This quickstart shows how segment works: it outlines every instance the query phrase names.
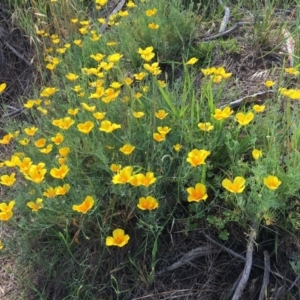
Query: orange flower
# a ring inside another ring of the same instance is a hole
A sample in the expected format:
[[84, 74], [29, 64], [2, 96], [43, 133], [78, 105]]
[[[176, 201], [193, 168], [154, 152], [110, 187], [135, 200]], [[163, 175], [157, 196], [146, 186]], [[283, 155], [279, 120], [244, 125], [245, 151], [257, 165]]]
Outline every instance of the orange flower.
[[187, 192], [189, 193], [188, 200], [190, 202], [194, 201], [197, 202], [201, 201], [202, 200], [206, 200], [208, 196], [206, 192], [206, 186], [201, 183], [197, 183], [195, 186], [195, 188], [191, 187], [187, 188]]
[[137, 205], [138, 208], [142, 210], [153, 210], [157, 208], [158, 208], [158, 204], [157, 200], [154, 197], [150, 196], [145, 197], [147, 198], [143, 197], [139, 198], [139, 203]]
[[50, 172], [50, 175], [55, 178], [59, 179], [63, 179], [67, 174], [69, 171], [69, 167], [66, 165], [61, 165], [60, 168], [52, 168]]
[[135, 186], [139, 186], [141, 185], [147, 187], [152, 184], [156, 182], [156, 179], [153, 172], [147, 172], [146, 175], [142, 174], [142, 173], [134, 175], [130, 180], [130, 183]]
[[126, 155], [130, 155], [134, 150], [135, 148], [136, 147], [129, 144], [125, 144], [124, 146], [119, 149], [120, 151]]
[[72, 208], [75, 211], [77, 211], [81, 213], [86, 214], [94, 205], [94, 200], [91, 196], [87, 196], [83, 202], [81, 204], [77, 205], [73, 205]]
[[110, 236], [106, 238], [106, 246], [116, 246], [121, 247], [125, 246], [128, 242], [130, 238], [130, 236], [126, 234], [125, 236], [125, 233], [123, 229], [115, 229], [113, 232], [113, 236]]
[[211, 152], [206, 150], [202, 150], [194, 149], [188, 153], [188, 156], [187, 161], [194, 167], [202, 164], [206, 164], [205, 161], [205, 159], [209, 156]]

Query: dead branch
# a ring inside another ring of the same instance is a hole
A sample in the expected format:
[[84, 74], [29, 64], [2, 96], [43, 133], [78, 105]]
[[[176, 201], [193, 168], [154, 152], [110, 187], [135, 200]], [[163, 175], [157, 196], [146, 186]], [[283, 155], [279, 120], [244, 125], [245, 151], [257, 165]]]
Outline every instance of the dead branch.
[[168, 267], [156, 273], [156, 275], [161, 275], [169, 271], [172, 271], [178, 268], [187, 264], [191, 261], [199, 257], [204, 256], [208, 253], [215, 253], [219, 251], [217, 248], [209, 245], [205, 246], [203, 246], [193, 249], [185, 254], [177, 261]]
[[257, 224], [254, 224], [250, 231], [247, 249], [246, 256], [246, 260], [245, 267], [238, 285], [232, 298], [232, 300], [237, 300], [241, 299], [242, 293], [248, 281], [252, 267], [254, 242], [255, 242], [257, 231]]
[[270, 257], [268, 251], [264, 251], [264, 271], [263, 281], [259, 297], [259, 300], [263, 300], [265, 297], [267, 300], [267, 288], [269, 283], [270, 267]]

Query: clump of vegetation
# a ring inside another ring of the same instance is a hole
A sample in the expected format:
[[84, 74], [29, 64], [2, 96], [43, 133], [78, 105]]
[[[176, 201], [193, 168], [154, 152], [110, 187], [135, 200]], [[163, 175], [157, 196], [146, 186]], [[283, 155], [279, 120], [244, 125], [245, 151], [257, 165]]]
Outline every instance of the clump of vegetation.
[[[273, 86], [272, 94], [274, 99], [265, 99], [264, 103], [243, 105], [235, 112], [230, 105], [222, 106], [223, 94], [235, 74], [227, 71], [225, 66], [206, 66], [196, 57], [189, 57], [189, 43], [194, 32], [197, 17], [192, 6], [182, 6], [181, 2], [152, 0], [135, 2], [129, 0], [123, 9], [107, 18], [86, 16], [78, 8], [78, 16], [68, 7], [68, 22], [55, 33], [53, 24], [63, 15], [59, 1], [51, 1], [44, 8], [54, 23], [39, 22], [35, 37], [44, 49], [44, 64], [40, 67], [48, 74], [43, 87], [35, 92], [36, 96], [26, 100], [24, 106], [29, 121], [21, 123], [9, 121], [1, 145], [13, 145], [15, 152], [1, 162], [0, 185], [7, 187], [5, 197], [0, 204], [0, 220], [14, 227], [17, 232], [17, 239], [0, 241], [2, 251], [15, 251], [22, 244], [20, 255], [41, 268], [45, 284], [34, 288], [35, 294], [47, 298], [55, 292], [47, 287], [47, 282], [57, 281], [56, 291], [62, 299], [70, 297], [89, 299], [96, 297], [126, 298], [141, 283], [152, 286], [157, 268], [161, 238], [174, 222], [185, 220], [195, 228], [203, 221], [214, 228], [222, 240], [230, 239], [232, 225], [246, 232], [250, 226], [255, 228], [258, 242], [260, 232], [281, 228], [294, 234], [299, 230], [299, 170], [300, 165], [298, 107], [291, 104], [300, 99], [300, 90], [286, 88], [285, 82], [266, 82], [266, 90]], [[168, 74], [163, 67], [163, 63], [176, 64], [183, 74], [180, 80], [168, 81]], [[95, 0], [95, 10], [99, 12], [108, 10], [107, 1]], [[298, 69], [285, 69], [291, 77], [298, 76]], [[120, 270], [126, 270], [127, 280], [123, 282]], [[275, 99], [285, 103], [284, 109], [274, 103]], [[105, 32], [99, 32], [101, 24], [109, 25]], [[4, 82], [0, 87], [0, 93], [7, 87]]]

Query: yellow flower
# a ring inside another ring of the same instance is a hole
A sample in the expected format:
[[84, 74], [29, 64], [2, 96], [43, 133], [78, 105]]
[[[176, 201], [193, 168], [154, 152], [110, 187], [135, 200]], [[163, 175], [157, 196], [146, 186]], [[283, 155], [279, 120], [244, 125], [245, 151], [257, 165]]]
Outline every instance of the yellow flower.
[[49, 187], [44, 193], [43, 191], [43, 196], [47, 197], [48, 198], [52, 198], [56, 196], [57, 195], [56, 192], [56, 188], [54, 189], [53, 187]]
[[299, 71], [297, 69], [293, 68], [285, 68], [285, 72], [287, 72], [289, 74], [295, 75], [295, 76], [299, 74]]
[[158, 83], [161, 88], [167, 87], [166, 86], [166, 82], [162, 80], [157, 80]]
[[129, 9], [130, 8], [136, 7], [135, 3], [131, 0], [129, 0], [126, 5]]
[[64, 137], [61, 133], [57, 133], [55, 137], [51, 137], [51, 141], [55, 143], [57, 145], [58, 145], [63, 142], [64, 138]]
[[66, 165], [62, 165], [58, 168], [52, 168], [50, 172], [50, 175], [55, 178], [60, 179], [66, 178], [65, 177], [69, 171], [69, 167]]
[[75, 122], [75, 121], [69, 117], [64, 117], [66, 118], [60, 119], [52, 120], [52, 124], [55, 126], [60, 127], [58, 128], [66, 130], [69, 129]]
[[93, 129], [94, 125], [94, 123], [90, 121], [86, 121], [85, 123], [79, 123], [77, 126], [78, 130], [83, 133], [86, 134], [87, 134]]
[[44, 89], [43, 90], [40, 95], [42, 97], [49, 97], [54, 94], [54, 93], [58, 91], [59, 90], [53, 87], [49, 87]]
[[161, 120], [162, 120], [169, 114], [164, 111], [166, 110], [159, 110], [155, 113], [155, 117], [160, 119]]
[[100, 65], [100, 67], [104, 69], [106, 71], [111, 70], [109, 69], [113, 68], [114, 64], [113, 62], [108, 62], [110, 63], [105, 62], [101, 62]]
[[48, 144], [46, 148], [40, 149], [40, 152], [45, 154], [49, 154], [52, 150], [53, 146], [52, 144]]
[[110, 84], [110, 88], [111, 86], [112, 88], [117, 89], [121, 88], [122, 85], [124, 85], [118, 82], [114, 82]]
[[68, 73], [65, 77], [70, 81], [75, 81], [79, 76], [73, 73]]
[[153, 133], [153, 137], [157, 142], [161, 142], [164, 141], [166, 136], [164, 135], [166, 134]]
[[89, 99], [99, 99], [103, 96], [105, 91], [104, 87], [100, 86], [101, 87], [97, 87], [95, 93], [92, 93], [89, 97]]
[[157, 131], [162, 135], [166, 135], [167, 133], [171, 131], [171, 130], [172, 129], [167, 126], [164, 127], [160, 126], [158, 128], [157, 126]]
[[187, 188], [187, 192], [189, 193], [188, 200], [188, 202], [192, 202], [193, 201], [198, 202], [202, 200], [206, 200], [208, 196], [206, 192], [206, 186], [201, 183], [197, 183], [195, 186], [195, 188], [191, 187]]
[[96, 106], [90, 106], [87, 104], [83, 102], [82, 101], [81, 105], [83, 108], [84, 109], [90, 112], [94, 112], [96, 108]]
[[16, 165], [18, 166], [21, 173], [24, 174], [28, 174], [28, 172], [32, 164], [32, 162], [31, 158], [27, 157], [25, 157], [22, 162], [21, 160], [17, 161], [16, 160]]
[[105, 90], [104, 95], [105, 93], [105, 98], [104, 96], [101, 100], [106, 103], [108, 103], [116, 99], [120, 93], [120, 90], [116, 90], [112, 88], [107, 88], [109, 89]]
[[68, 111], [68, 115], [69, 114], [74, 116], [78, 114], [79, 110], [78, 108], [74, 109], [68, 109], [67, 113]]
[[0, 249], [1, 251], [4, 247], [2, 241], [0, 239]]
[[113, 46], [117, 44], [117, 42], [112, 41], [107, 43], [106, 44], [106, 45], [111, 46]]
[[177, 152], [179, 152], [181, 150], [182, 146], [183, 145], [181, 145], [177, 143], [177, 144], [173, 146], [174, 150]]
[[0, 203], [0, 220], [3, 221], [7, 221], [13, 216], [13, 212], [12, 210], [15, 204], [15, 201], [13, 200], [8, 203], [9, 204], [5, 203]]
[[119, 61], [119, 60], [124, 56], [119, 53], [115, 53], [115, 54], [110, 55], [107, 57], [108, 61], [115, 63]]
[[42, 138], [38, 140], [34, 143], [36, 147], [40, 148], [44, 147], [46, 143], [46, 139], [44, 138]]
[[83, 202], [81, 204], [77, 205], [73, 205], [72, 208], [75, 211], [77, 211], [81, 213], [86, 214], [94, 205], [94, 200], [91, 196], [87, 196]]
[[249, 124], [252, 120], [254, 118], [254, 114], [251, 112], [249, 112], [246, 114], [240, 112], [236, 114], [236, 120], [240, 125], [245, 126]]
[[63, 186], [59, 186], [55, 188], [55, 194], [58, 195], [65, 195], [70, 189], [70, 185], [68, 184], [64, 184]]
[[198, 123], [198, 125], [197, 125], [199, 129], [203, 130], [201, 131], [206, 131], [206, 132], [210, 131], [214, 129], [214, 127], [210, 122], [206, 122], [204, 123]]
[[153, 30], [157, 30], [159, 27], [159, 25], [155, 23], [150, 23], [148, 24], [148, 28], [149, 28]]
[[238, 176], [232, 181], [231, 181], [228, 179], [224, 179], [222, 182], [222, 186], [227, 190], [232, 193], [241, 193], [244, 191], [245, 187], [246, 180], [242, 177]]
[[11, 139], [15, 136], [14, 135], [10, 133], [9, 133], [5, 135], [4, 135], [2, 139], [0, 140], [0, 144], [6, 145], [10, 143]]
[[70, 152], [70, 148], [68, 147], [64, 147], [59, 149], [59, 153], [61, 157], [67, 157]]
[[95, 112], [94, 114], [93, 112], [93, 116], [98, 120], [100, 120], [104, 119], [104, 118], [106, 114], [106, 112]]
[[153, 16], [157, 13], [157, 9], [155, 8], [147, 10], [146, 10], [145, 14], [147, 15], [145, 16], [150, 16], [148, 17]]
[[110, 121], [106, 120], [101, 122], [101, 125], [99, 129], [101, 131], [103, 131], [107, 133], [110, 133], [115, 130], [121, 128], [121, 125], [119, 124], [111, 123]]
[[139, 203], [137, 205], [138, 208], [142, 210], [153, 210], [157, 208], [158, 208], [158, 204], [157, 200], [154, 197], [150, 196], [145, 197], [147, 198], [143, 197], [139, 198]]
[[120, 170], [117, 174], [113, 176], [112, 181], [115, 184], [126, 184], [130, 180], [133, 169], [131, 166], [127, 166]]
[[135, 79], [141, 81], [146, 75], [147, 77], [147, 73], [143, 72], [141, 72], [137, 74], [133, 74], [133, 75]]
[[5, 84], [7, 83], [4, 83], [0, 84], [0, 93], [1, 93], [5, 90], [7, 85]]
[[129, 77], [128, 77], [124, 79], [124, 83], [127, 85], [128, 85], [132, 84], [133, 80]]
[[43, 200], [41, 198], [37, 198], [35, 202], [32, 201], [28, 202], [27, 201], [27, 206], [34, 212], [36, 212], [42, 208], [43, 208]]
[[44, 175], [45, 175], [47, 171], [44, 167], [45, 165], [44, 163], [40, 163], [37, 165], [31, 165], [29, 170], [27, 174], [24, 174], [24, 175], [26, 179], [34, 182], [39, 184], [40, 183], [44, 180]]
[[270, 88], [274, 86], [276, 82], [269, 80], [268, 80], [264, 82], [264, 85], [269, 88]]
[[136, 118], [140, 118], [144, 116], [146, 114], [143, 112], [133, 112], [133, 116]]
[[159, 67], [159, 63], [157, 62], [153, 63], [151, 65], [149, 64], [144, 64], [143, 67], [149, 72], [153, 75], [156, 76], [160, 74], [162, 72]]
[[93, 54], [89, 56], [91, 57], [91, 58], [98, 62], [99, 62], [106, 56], [100, 53], [96, 53], [94, 56]]
[[148, 47], [144, 49], [140, 48], [138, 49], [138, 53], [141, 55], [142, 59], [146, 61], [150, 61], [155, 55], [153, 52], [153, 48], [154, 49], [151, 45], [151, 47]]
[[300, 98], [300, 90], [298, 89], [296, 90], [292, 89], [288, 91], [287, 96], [291, 99], [295, 100], [299, 100]]
[[264, 111], [266, 106], [264, 105], [254, 105], [253, 108], [254, 111], [258, 113], [260, 113]]
[[129, 12], [127, 11], [122, 11], [118, 12], [118, 15], [122, 17], [125, 17], [129, 15]]
[[82, 46], [82, 40], [81, 39], [77, 39], [73, 41], [74, 44], [80, 47]]
[[32, 107], [36, 104], [35, 100], [30, 99], [22, 106], [24, 107], [28, 109], [34, 108]]
[[272, 190], [276, 190], [282, 182], [278, 179], [278, 177], [270, 175], [267, 175], [269, 176], [263, 179], [264, 184], [268, 189]]
[[38, 130], [38, 128], [36, 127], [32, 127], [28, 128], [24, 128], [24, 132], [28, 135], [30, 136], [34, 136], [35, 134]]
[[126, 234], [125, 236], [125, 233], [123, 229], [115, 229], [112, 234], [112, 236], [108, 236], [106, 239], [106, 246], [116, 246], [121, 247], [125, 246], [128, 242], [130, 238], [130, 236]]
[[202, 164], [206, 164], [205, 161], [205, 159], [209, 156], [211, 152], [206, 150], [200, 149], [202, 150], [194, 149], [188, 153], [188, 158], [185, 160], [188, 162], [194, 167], [195, 167]]
[[126, 155], [130, 155], [134, 150], [135, 148], [136, 147], [129, 144], [125, 144], [124, 146], [119, 149], [120, 151]]
[[141, 185], [147, 187], [152, 184], [156, 182], [156, 179], [153, 172], [147, 172], [146, 175], [142, 174], [142, 173], [134, 175], [130, 180], [129, 183], [135, 186], [139, 186]]
[[195, 57], [193, 57], [185, 63], [187, 64], [185, 65], [193, 65], [199, 60]]
[[16, 181], [15, 174], [16, 173], [12, 173], [9, 175], [2, 175], [0, 178], [0, 184], [8, 186], [12, 186], [15, 182]]
[[233, 112], [229, 106], [225, 107], [222, 111], [221, 109], [217, 109], [215, 110], [215, 114], [211, 116], [213, 116], [216, 120], [222, 120], [228, 118]]
[[24, 146], [29, 145], [27, 144], [31, 141], [29, 139], [25, 138], [21, 140], [19, 140], [19, 143]]
[[258, 160], [261, 156], [262, 158], [262, 151], [257, 149], [255, 149], [252, 151], [252, 155], [255, 160]]
[[116, 173], [117, 172], [121, 169], [121, 165], [119, 164], [111, 164], [110, 168], [112, 171]]

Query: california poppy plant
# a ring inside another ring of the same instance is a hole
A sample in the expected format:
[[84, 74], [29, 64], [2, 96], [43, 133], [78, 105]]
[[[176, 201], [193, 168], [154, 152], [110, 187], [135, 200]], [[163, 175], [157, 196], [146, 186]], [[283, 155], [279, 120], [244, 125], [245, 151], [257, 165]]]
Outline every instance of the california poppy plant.
[[263, 179], [264, 184], [267, 188], [271, 190], [275, 190], [280, 186], [282, 182], [278, 179], [278, 177], [270, 175], [269, 175]]
[[9, 204], [5, 203], [0, 203], [0, 220], [4, 221], [8, 221], [13, 215], [13, 211], [12, 210], [15, 204], [15, 201], [13, 200], [8, 203]]
[[205, 149], [197, 150], [199, 149], [194, 149], [188, 153], [188, 158], [185, 160], [187, 161], [194, 167], [195, 167], [202, 164], [206, 164], [205, 159], [210, 155], [210, 151], [204, 150]]
[[128, 242], [130, 238], [130, 236], [126, 234], [125, 233], [123, 229], [115, 229], [112, 234], [112, 236], [107, 237], [106, 240], [106, 246], [116, 246], [121, 247], [125, 246]]
[[94, 205], [94, 200], [91, 196], [87, 196], [83, 202], [81, 204], [77, 205], [73, 205], [72, 208], [75, 211], [79, 212], [83, 214], [86, 214]]
[[249, 124], [253, 119], [254, 118], [254, 114], [251, 112], [249, 112], [246, 114], [240, 112], [236, 114], [236, 120], [240, 125], [245, 126]]
[[158, 208], [158, 204], [157, 200], [153, 197], [151, 196], [146, 196], [148, 197], [143, 197], [139, 198], [139, 203], [137, 205], [138, 208], [142, 210], [153, 210], [157, 208]]
[[246, 180], [242, 177], [238, 176], [232, 181], [231, 181], [228, 179], [227, 178], [222, 181], [222, 186], [227, 190], [232, 193], [241, 193], [244, 191], [245, 187]]
[[41, 198], [37, 198], [35, 202], [32, 201], [28, 202], [27, 201], [27, 206], [34, 212], [36, 212], [42, 208], [43, 208], [43, 200]]
[[206, 188], [204, 184], [200, 183], [197, 183], [194, 188], [192, 187], [187, 188], [187, 191], [189, 195], [188, 197], [188, 201], [190, 202], [195, 201], [193, 202], [198, 202], [202, 200], [206, 200], [208, 196], [206, 192]]

